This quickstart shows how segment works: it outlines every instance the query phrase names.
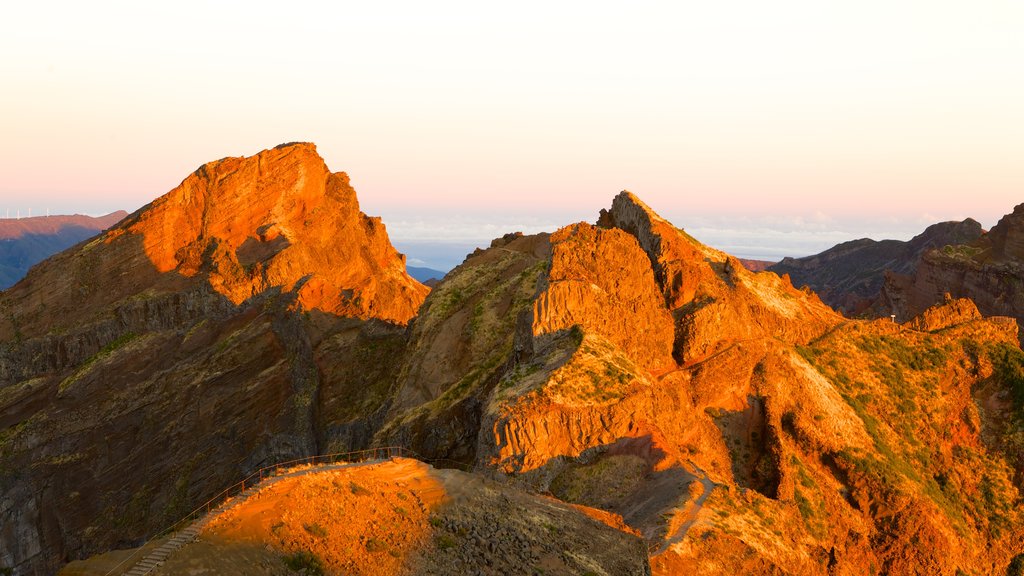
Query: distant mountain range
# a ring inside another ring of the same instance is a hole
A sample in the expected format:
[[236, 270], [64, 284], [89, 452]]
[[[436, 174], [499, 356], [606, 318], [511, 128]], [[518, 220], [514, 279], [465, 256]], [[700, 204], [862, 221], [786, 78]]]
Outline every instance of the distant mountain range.
[[424, 267], [407, 266], [406, 269], [408, 274], [418, 281], [425, 283], [432, 280], [438, 281], [445, 277], [446, 272], [440, 270]]
[[36, 217], [0, 220], [0, 289], [6, 289], [22, 278], [33, 265], [88, 238], [113, 225], [128, 215], [126, 211], [118, 211], [101, 217], [93, 217], [81, 215]]
[[862, 314], [874, 305], [879, 296], [887, 271], [902, 274], [912, 274], [922, 256], [931, 249], [972, 242], [981, 237], [984, 232], [979, 222], [969, 218], [959, 222], [953, 221], [934, 224], [909, 241], [861, 239], [844, 242], [818, 254], [799, 258], [786, 258], [766, 269], [779, 274], [788, 274], [795, 286], [809, 286], [825, 303], [849, 316]]

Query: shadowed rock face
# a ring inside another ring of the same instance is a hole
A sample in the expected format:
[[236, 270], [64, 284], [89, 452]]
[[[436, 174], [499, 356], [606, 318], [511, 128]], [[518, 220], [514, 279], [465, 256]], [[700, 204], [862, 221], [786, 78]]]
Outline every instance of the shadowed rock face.
[[925, 252], [912, 274], [890, 273], [886, 275], [884, 288], [877, 307], [885, 313], [895, 314], [898, 320], [907, 320], [949, 297], [972, 299], [984, 316], [1001, 315], [1024, 320], [1024, 224], [1024, 204], [1020, 204], [1011, 213], [1004, 216], [990, 232], [972, 242], [964, 242]]
[[990, 232], [989, 237], [992, 245], [993, 257], [999, 261], [1024, 261], [1024, 203], [1015, 207], [1012, 213], [1005, 215]]
[[330, 172], [311, 144], [289, 144], [245, 158], [229, 158], [204, 165], [174, 189], [98, 237], [39, 264], [22, 282], [0, 294], [0, 567], [13, 566], [17, 573], [52, 573], [65, 561], [133, 542], [156, 531], [258, 466], [335, 447], [343, 450], [368, 443], [394, 365], [382, 365], [376, 354], [400, 349], [405, 329], [429, 290], [405, 274], [404, 258], [392, 248], [380, 220], [363, 215], [345, 174]]
[[912, 274], [923, 254], [935, 248], [972, 242], [980, 238], [984, 231], [978, 222], [969, 218], [961, 222], [945, 222], [932, 225], [909, 241], [860, 239], [840, 244], [819, 254], [800, 258], [786, 258], [766, 269], [781, 275], [788, 274], [795, 286], [806, 285], [816, 292], [830, 306], [850, 316], [854, 316], [867, 312], [877, 299], [884, 284], [886, 272]]

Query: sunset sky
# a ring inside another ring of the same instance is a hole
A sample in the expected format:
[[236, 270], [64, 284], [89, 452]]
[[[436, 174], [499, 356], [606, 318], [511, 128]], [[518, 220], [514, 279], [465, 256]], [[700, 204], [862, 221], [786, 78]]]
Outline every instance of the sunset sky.
[[838, 242], [862, 236], [908, 238], [931, 222], [973, 216], [989, 227], [1024, 197], [1024, 3], [1012, 1], [867, 1], [851, 2], [437, 2], [5, 2], [0, 13], [0, 213], [97, 213], [137, 208], [172, 188], [204, 161], [253, 153], [286, 141], [313, 141], [332, 170], [349, 172], [365, 212], [382, 216], [394, 240], [419, 263], [445, 268], [450, 262], [415, 252], [418, 243], [472, 245], [511, 230], [546, 231], [577, 220], [592, 220], [620, 189], [630, 189], [670, 220], [711, 244], [742, 256], [770, 258], [816, 252]]

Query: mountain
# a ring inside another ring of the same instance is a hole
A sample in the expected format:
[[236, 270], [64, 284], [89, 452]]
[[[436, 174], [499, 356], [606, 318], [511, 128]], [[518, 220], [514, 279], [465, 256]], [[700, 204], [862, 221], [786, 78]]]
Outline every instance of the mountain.
[[[907, 322], [850, 320], [773, 272], [750, 272], [739, 260], [693, 239], [627, 191], [595, 218], [540, 235], [507, 234], [469, 256], [430, 291], [410, 278], [380, 223], [362, 214], [344, 175], [330, 173], [311, 145], [297, 144], [205, 165], [176, 189], [104, 234], [37, 266], [0, 300], [0, 565], [20, 574], [53, 572], [71, 560], [103, 561], [135, 546], [253, 471], [282, 460], [397, 445], [425, 462], [473, 471], [439, 473], [453, 502], [452, 515], [436, 514], [425, 483], [439, 479], [422, 464], [411, 477], [393, 468], [385, 482], [367, 466], [296, 482], [285, 497], [271, 488], [210, 520], [197, 541], [165, 566], [214, 566], [218, 555], [237, 560], [243, 573], [283, 573], [297, 559], [339, 571], [346, 558], [410, 568], [407, 573], [542, 571], [547, 574], [631, 573], [637, 536], [642, 539], [639, 572], [671, 574], [1000, 574], [1024, 563], [1024, 359], [1014, 318], [983, 316], [969, 299], [946, 299]], [[997, 226], [993, 262], [1016, 249], [1016, 234]], [[486, 567], [490, 541], [502, 545], [502, 568]], [[436, 565], [403, 564], [434, 557]], [[573, 509], [602, 523], [585, 523]]]
[[754, 574], [980, 574], [1007, 569], [1024, 536], [1020, 499], [1024, 421], [1024, 361], [1012, 318], [983, 318], [969, 301], [952, 301], [930, 310], [913, 324], [848, 320], [835, 313], [810, 292], [796, 289], [773, 273], [751, 273], [732, 257], [696, 242], [629, 193], [622, 193], [594, 224], [576, 223], [550, 235], [508, 236], [470, 257], [433, 289], [414, 323], [385, 424], [375, 435], [377, 445], [406, 445], [428, 457], [457, 459], [500, 480], [619, 515], [648, 542], [653, 573]]
[[91, 237], [122, 220], [128, 214], [122, 210], [100, 217], [92, 217], [81, 215], [36, 217], [0, 220], [0, 290], [6, 289], [22, 278], [32, 266], [50, 256]]
[[438, 281], [444, 277], [446, 273], [442, 271], [424, 267], [419, 267], [407, 266], [407, 270], [408, 274], [418, 281], [425, 283], [432, 280]]
[[[398, 343], [428, 290], [406, 274], [404, 258], [392, 248], [381, 220], [362, 214], [346, 174], [330, 172], [311, 144], [288, 144], [245, 158], [228, 158], [202, 166], [175, 188], [101, 235], [36, 265], [22, 281], [0, 295], [0, 530], [0, 567], [13, 567], [16, 573], [52, 573], [67, 561], [135, 542], [169, 523], [232, 482], [238, 474], [269, 463], [317, 453], [337, 435], [354, 433], [330, 427], [335, 401], [371, 420], [373, 406], [348, 404], [348, 398], [332, 393], [346, 386], [372, 390], [373, 377], [386, 372], [376, 357]], [[321, 362], [336, 368], [321, 371]]]
[[855, 316], [864, 312], [874, 304], [883, 286], [886, 271], [907, 275], [913, 272], [923, 254], [932, 249], [972, 242], [980, 238], [984, 231], [977, 221], [969, 218], [960, 222], [951, 221], [932, 225], [909, 241], [860, 239], [842, 243], [819, 254], [800, 258], [788, 257], [766, 269], [781, 275], [788, 274], [795, 286], [806, 285], [816, 292], [826, 303], [849, 316]]
[[777, 262], [760, 260], [739, 258], [739, 260], [750, 272], [761, 272], [766, 270]]
[[1019, 204], [1011, 213], [1004, 215], [988, 234], [968, 241], [954, 243], [923, 253], [915, 269], [907, 274], [896, 271], [886, 275], [880, 305], [901, 320], [918, 315], [927, 308], [950, 298], [971, 298], [984, 315], [1002, 315], [1024, 320], [1024, 247], [1024, 204]]

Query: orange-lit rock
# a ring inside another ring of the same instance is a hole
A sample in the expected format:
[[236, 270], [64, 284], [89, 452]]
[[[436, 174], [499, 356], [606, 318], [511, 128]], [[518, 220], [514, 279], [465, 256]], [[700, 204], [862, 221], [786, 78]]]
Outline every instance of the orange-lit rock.
[[652, 372], [662, 372], [675, 366], [671, 355], [674, 335], [671, 316], [665, 306], [648, 261], [634, 237], [620, 230], [604, 229], [581, 223], [564, 228], [552, 235], [552, 263], [547, 275], [547, 286], [536, 299], [533, 312], [533, 333], [540, 335], [578, 326], [600, 334], [621, 348], [643, 367]]
[[684, 363], [706, 358], [737, 342], [766, 337], [777, 338], [790, 343], [804, 343], [840, 322], [842, 318], [819, 300], [815, 295], [794, 289], [788, 280], [771, 273], [751, 273], [735, 258], [700, 243], [662, 218], [630, 192], [622, 192], [614, 199], [611, 210], [602, 211], [599, 224], [624, 230], [635, 236], [648, 257], [664, 296], [665, 304], [676, 320], [674, 354], [677, 361]]
[[0, 324], [0, 339], [20, 333], [24, 338], [108, 316], [110, 308], [142, 294], [152, 296], [204, 284], [236, 305], [271, 289], [297, 293], [298, 308], [361, 318], [375, 318], [405, 325], [416, 313], [429, 289], [406, 275], [404, 257], [395, 251], [380, 220], [363, 215], [346, 173], [331, 173], [312, 144], [285, 144], [250, 157], [227, 158], [203, 165], [171, 191], [146, 206], [94, 241], [58, 256], [32, 271], [25, 281], [0, 296], [0, 310], [9, 310]]

